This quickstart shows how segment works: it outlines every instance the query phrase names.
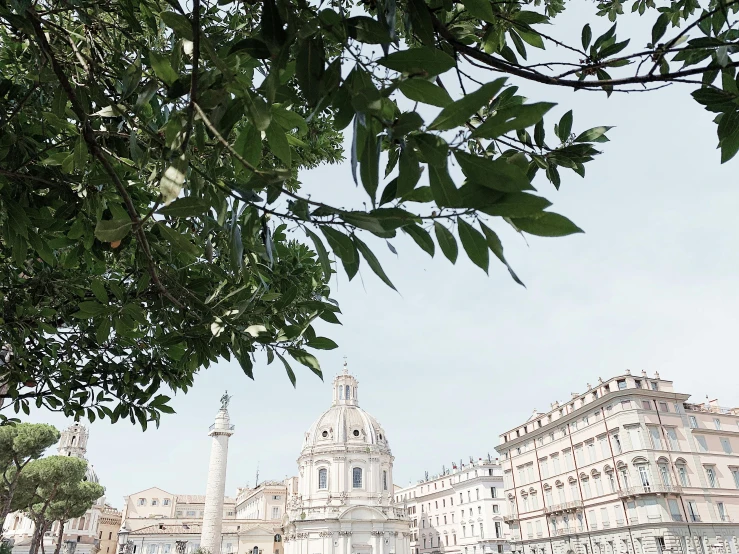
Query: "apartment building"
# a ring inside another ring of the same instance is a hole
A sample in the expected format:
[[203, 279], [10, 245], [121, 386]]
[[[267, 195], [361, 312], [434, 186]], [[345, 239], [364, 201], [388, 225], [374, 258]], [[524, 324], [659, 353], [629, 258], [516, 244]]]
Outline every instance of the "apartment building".
[[676, 392], [671, 381], [645, 375], [635, 376], [628, 373], [598, 383], [564, 403], [554, 402], [547, 413], [535, 412], [525, 423], [502, 434], [497, 449], [502, 459], [507, 507], [506, 521], [510, 524], [513, 553], [521, 554], [737, 554], [739, 522], [739, 409], [720, 408], [717, 401], [689, 403], [690, 394]]
[[411, 550], [413, 554], [437, 553], [488, 554], [509, 552], [507, 527], [504, 522], [505, 500], [503, 496], [503, 473], [498, 460], [486, 459], [470, 460], [469, 464], [454, 464], [450, 470], [444, 469], [441, 474], [420, 480], [417, 484], [395, 489], [395, 502], [405, 508], [411, 521]]

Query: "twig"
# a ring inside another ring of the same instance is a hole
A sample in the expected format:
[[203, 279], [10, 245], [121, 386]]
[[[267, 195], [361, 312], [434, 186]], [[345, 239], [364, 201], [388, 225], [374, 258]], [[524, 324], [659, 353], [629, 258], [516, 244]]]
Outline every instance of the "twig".
[[192, 134], [197, 96], [197, 91], [200, 49], [200, 0], [193, 0], [192, 19], [193, 46], [192, 69], [189, 98], [187, 127], [186, 132], [181, 148], [181, 152], [185, 153]]

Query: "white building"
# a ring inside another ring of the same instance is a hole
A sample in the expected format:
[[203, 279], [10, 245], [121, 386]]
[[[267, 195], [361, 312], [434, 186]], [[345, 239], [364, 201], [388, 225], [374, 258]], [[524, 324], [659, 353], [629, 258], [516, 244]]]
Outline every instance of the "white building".
[[503, 494], [503, 471], [498, 461], [489, 458], [472, 461], [468, 464], [453, 465], [451, 469], [404, 488], [395, 488], [395, 502], [406, 507], [411, 523], [411, 549], [413, 554], [434, 553], [440, 552], [466, 554], [496, 554], [510, 551], [507, 526], [504, 522], [505, 500]]
[[508, 516], [515, 554], [736, 554], [739, 528], [739, 408], [720, 408], [716, 402], [689, 404], [689, 394], [676, 392], [671, 381], [645, 375], [636, 376], [626, 372], [574, 394], [565, 403], [554, 402], [546, 413], [535, 411], [526, 421], [501, 435], [497, 450], [504, 458], [505, 494], [509, 504]]
[[392, 484], [393, 458], [385, 432], [379, 423], [358, 406], [358, 382], [347, 370], [345, 364], [343, 373], [335, 378], [333, 385], [333, 400], [331, 408], [319, 417], [306, 434], [298, 461], [299, 471], [297, 488], [288, 500], [288, 511], [284, 520], [284, 534], [285, 554], [410, 554], [410, 537], [408, 517], [402, 507], [396, 503]]
[[[64, 544], [63, 550], [69, 554], [96, 554], [100, 546], [100, 534], [99, 527], [103, 512], [111, 507], [106, 507], [104, 495], [81, 517], [72, 519], [65, 523], [62, 540]], [[33, 521], [20, 512], [15, 512], [8, 515], [4, 523], [3, 539], [13, 542], [13, 554], [28, 554], [35, 527]], [[86, 460], [86, 456], [89, 433], [84, 425], [76, 423], [61, 432], [56, 455], [76, 457]], [[55, 522], [44, 534], [43, 549], [48, 553], [54, 551], [58, 539], [59, 523]], [[85, 478], [88, 482], [99, 483], [98, 477], [92, 465], [88, 463]]]

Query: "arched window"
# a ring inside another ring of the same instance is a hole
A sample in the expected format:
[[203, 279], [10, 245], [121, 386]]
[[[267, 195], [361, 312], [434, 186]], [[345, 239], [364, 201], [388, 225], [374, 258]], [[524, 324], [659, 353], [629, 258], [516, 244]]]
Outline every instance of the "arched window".
[[387, 471], [383, 471], [383, 490], [387, 491], [388, 489], [387, 475]]
[[344, 399], [344, 387], [340, 385], [339, 386], [339, 400]]
[[320, 468], [318, 474], [318, 488], [321, 489], [326, 489], [327, 487], [327, 469], [323, 468]]
[[345, 393], [346, 399], [349, 399], [350, 397], [350, 387], [351, 386], [347, 385], [345, 387]]
[[362, 488], [362, 469], [358, 467], [354, 467], [352, 471], [352, 480], [353, 488]]

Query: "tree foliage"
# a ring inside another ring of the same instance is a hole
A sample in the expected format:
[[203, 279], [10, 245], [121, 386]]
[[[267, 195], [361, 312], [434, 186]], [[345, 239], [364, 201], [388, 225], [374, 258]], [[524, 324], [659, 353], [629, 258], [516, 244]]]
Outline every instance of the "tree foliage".
[[34, 522], [35, 528], [29, 552], [33, 554], [37, 552], [46, 530], [51, 522], [63, 516], [64, 510], [77, 508], [88, 499], [90, 494], [100, 492], [99, 496], [95, 496], [85, 510], [91, 506], [95, 499], [105, 493], [103, 487], [90, 483], [93, 487], [82, 485], [85, 479], [87, 462], [80, 458], [65, 456], [49, 456], [31, 462], [21, 474], [11, 507], [12, 511], [23, 511]]
[[2, 478], [0, 482], [0, 526], [11, 510], [11, 506], [18, 481], [23, 471], [29, 463], [41, 457], [46, 450], [58, 441], [60, 435], [55, 427], [45, 424], [40, 424], [18, 423], [20, 424], [0, 426], [0, 474]]
[[78, 481], [64, 486], [61, 491], [49, 505], [46, 517], [49, 522], [58, 522], [59, 526], [54, 554], [59, 554], [62, 543], [65, 525], [68, 520], [81, 517], [92, 507], [96, 500], [104, 496], [105, 490], [100, 484], [86, 481]]
[[[536, 191], [548, 182], [558, 189], [567, 169], [583, 177], [610, 127], [579, 128], [572, 110], [552, 121], [548, 99], [525, 100], [523, 87], [535, 83], [581, 91], [648, 91], [669, 84], [687, 85], [696, 100], [716, 115], [721, 161], [731, 160], [739, 148], [739, 102], [736, 16], [739, 0], [634, 0], [629, 11], [650, 19], [651, 33], [641, 44], [616, 28], [627, 6], [620, 0], [601, 0], [577, 39], [558, 31], [557, 16], [567, 8], [564, 0], [380, 0], [309, 2], [303, 0], [221, 1], [133, 0], [0, 0], [0, 127], [0, 279], [2, 339], [14, 352], [1, 377], [13, 409], [28, 411], [30, 402], [77, 417], [129, 418], [145, 426], [171, 410], [159, 388], [187, 391], [195, 372], [220, 358], [235, 358], [251, 378], [255, 351], [265, 351], [269, 363], [279, 357], [294, 385], [290, 358], [321, 374], [310, 348], [334, 348], [332, 340], [315, 336], [314, 321], [339, 322], [328, 284], [337, 259], [351, 280], [363, 264], [393, 288], [366, 236], [387, 240], [406, 235], [432, 257], [438, 248], [454, 264], [461, 251], [486, 272], [493, 257], [522, 285], [507, 261], [495, 226], [508, 225], [525, 234], [557, 238], [582, 231], [571, 220], [549, 210], [551, 203]], [[358, 185], [356, 208], [345, 208], [300, 184], [300, 170], [341, 159], [343, 136], [350, 142], [348, 186]]]

